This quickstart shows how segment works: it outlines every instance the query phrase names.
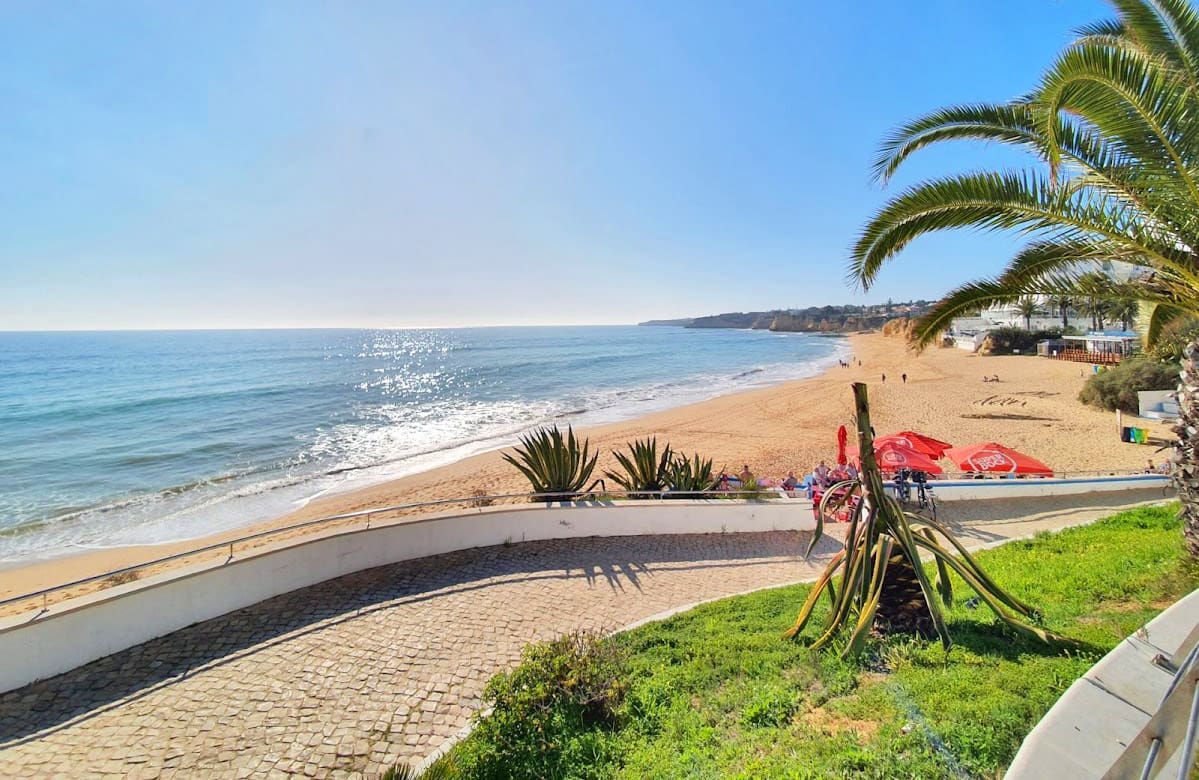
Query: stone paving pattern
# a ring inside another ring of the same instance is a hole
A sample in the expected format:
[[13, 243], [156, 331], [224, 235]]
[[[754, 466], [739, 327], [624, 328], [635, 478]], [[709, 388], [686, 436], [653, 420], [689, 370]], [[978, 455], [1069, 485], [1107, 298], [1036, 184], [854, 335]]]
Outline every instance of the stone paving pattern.
[[[47, 777], [376, 777], [397, 760], [417, 761], [465, 726], [480, 707], [482, 687], [495, 672], [515, 665], [525, 644], [582, 628], [608, 630], [696, 601], [814, 577], [841, 543], [834, 527], [809, 561], [802, 558], [808, 536], [794, 532], [594, 538], [525, 543], [470, 550], [368, 570], [297, 591], [142, 644], [56, 677], [0, 695], [0, 778]], [[975, 545], [1048, 527], [1060, 527], [1111, 512], [1108, 502], [1100, 509], [1048, 512], [1043, 520], [970, 524], [960, 529]]]
[[314, 586], [187, 628], [0, 697], [0, 777], [50, 776], [193, 777], [375, 776], [399, 759], [417, 760], [468, 723], [487, 680], [498, 670], [515, 665], [525, 644], [578, 628], [610, 629], [697, 600], [803, 579], [814, 566], [801, 560], [807, 537], [791, 531], [760, 534], [692, 535], [575, 539], [483, 548], [377, 568]]

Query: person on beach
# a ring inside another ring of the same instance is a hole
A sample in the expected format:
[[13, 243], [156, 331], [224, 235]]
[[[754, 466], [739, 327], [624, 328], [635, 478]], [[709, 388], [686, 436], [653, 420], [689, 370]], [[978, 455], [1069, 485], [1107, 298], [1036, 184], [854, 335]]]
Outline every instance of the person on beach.
[[884, 385], [886, 381], [886, 377], [885, 373], [881, 375], [881, 381]]
[[848, 479], [858, 479], [859, 473], [855, 466], [851, 463], [847, 463], [845, 467], [846, 474]]
[[723, 469], [718, 477], [717, 490], [727, 492], [730, 490], [730, 482], [729, 477]]
[[783, 490], [791, 491], [795, 490], [799, 483], [793, 471], [789, 471], [786, 478], [782, 483]]
[[741, 482], [742, 489], [756, 487], [756, 482], [754, 477], [747, 464], [743, 464], [743, 468], [739, 475], [738, 475]]
[[813, 471], [819, 485], [823, 485], [827, 484], [829, 476], [829, 468], [823, 459]]
[[908, 374], [905, 373], [901, 374], [901, 379], [903, 384], [906, 384], [907, 375]]

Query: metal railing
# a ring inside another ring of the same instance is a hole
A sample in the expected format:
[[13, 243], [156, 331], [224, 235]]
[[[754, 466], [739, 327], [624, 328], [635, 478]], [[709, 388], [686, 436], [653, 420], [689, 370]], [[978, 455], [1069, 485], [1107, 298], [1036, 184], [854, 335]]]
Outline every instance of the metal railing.
[[[0, 599], [0, 610], [18, 603], [41, 599], [41, 614], [48, 611], [50, 595], [71, 589], [111, 580], [113, 586], [122, 584], [121, 578], [161, 565], [227, 549], [226, 564], [234, 559], [236, 548], [247, 543], [296, 531], [362, 518], [368, 530], [374, 517], [454, 505], [466, 505], [471, 508], [481, 508], [502, 501], [554, 502], [573, 501], [601, 502], [607, 498], [647, 498], [658, 497], [703, 499], [710, 498], [728, 499], [743, 496], [762, 498], [784, 491], [781, 487], [760, 487], [749, 490], [742, 489], [695, 491], [634, 491], [599, 489], [593, 484], [588, 490], [575, 493], [517, 493], [458, 497], [395, 505], [321, 517], [240, 536], [235, 538], [193, 548], [132, 565], [25, 593]], [[1081, 471], [1057, 473], [1059, 477], [1156, 476], [1151, 474]], [[805, 486], [801, 485], [789, 493], [807, 492]], [[953, 479], [947, 473], [939, 479]]]
[[674, 499], [736, 498], [740, 496], [766, 498], [780, 489], [762, 487], [754, 490], [662, 491], [633, 491], [598, 489], [585, 492], [565, 493], [515, 493], [449, 498], [389, 506], [327, 516], [273, 528], [194, 548], [38, 590], [0, 599], [0, 609], [19, 603], [40, 599], [42, 612], [48, 611], [48, 597], [55, 593], [108, 580], [119, 580], [124, 576], [157, 566], [228, 549], [227, 563], [233, 561], [236, 547], [246, 543], [317, 526], [331, 525], [341, 521], [365, 519], [364, 530], [369, 530], [372, 517], [461, 504], [478, 509], [493, 505], [498, 501], [523, 500], [532, 503], [553, 503], [584, 502], [602, 505], [607, 499], [667, 497]]
[[1173, 672], [1173, 677], [1156, 711], [1104, 776], [1104, 780], [1117, 780], [1135, 775], [1142, 780], [1162, 776], [1167, 768], [1158, 764], [1181, 749], [1176, 777], [1180, 780], [1188, 780], [1195, 766], [1196, 737], [1199, 733], [1199, 625], [1196, 625], [1174, 654], [1168, 658], [1160, 654], [1153, 658], [1152, 663], [1159, 667]]

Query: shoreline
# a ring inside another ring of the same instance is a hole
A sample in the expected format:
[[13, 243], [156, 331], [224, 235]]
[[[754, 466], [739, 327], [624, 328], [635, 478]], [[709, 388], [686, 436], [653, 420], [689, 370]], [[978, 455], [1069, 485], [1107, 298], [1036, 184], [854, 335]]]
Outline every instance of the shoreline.
[[[874, 424], [880, 434], [909, 428], [959, 444], [995, 439], [1048, 463], [1059, 472], [1143, 469], [1147, 458], [1159, 457], [1154, 448], [1119, 442], [1114, 414], [1087, 407], [1077, 400], [1088, 366], [1028, 356], [982, 357], [956, 349], [931, 349], [918, 356], [909, 352], [900, 338], [873, 333], [848, 335], [849, 351], [864, 365], [842, 368], [834, 364], [815, 376], [722, 395], [611, 423], [578, 429], [601, 454], [594, 477], [616, 466], [611, 452], [634, 438], [653, 436], [689, 457], [694, 451], [713, 459], [714, 469], [736, 474], [747, 463], [756, 476], [780, 479], [790, 470], [800, 475], [834, 454], [836, 428], [842, 423], [852, 428], [851, 381], [869, 381]], [[170, 543], [89, 550], [0, 569], [0, 599], [251, 534], [322, 517], [438, 499], [527, 492], [527, 481], [501, 459], [502, 446], [424, 471], [330, 495], [316, 495], [298, 509], [228, 531]], [[272, 546], [328, 530], [331, 525], [282, 533], [261, 541]], [[1156, 436], [1169, 435], [1163, 423], [1148, 424]], [[95, 584], [60, 594], [67, 598], [95, 589]], [[980, 383], [981, 375], [1000, 374], [1001, 383]], [[195, 560], [187, 558], [173, 563], [185, 565]]]
[[337, 497], [407, 478], [516, 445], [520, 436], [543, 426], [572, 424], [580, 430], [636, 421], [647, 416], [728, 395], [776, 386], [817, 376], [849, 355], [850, 347], [846, 334], [776, 334], [826, 342], [817, 348], [825, 354], [784, 360], [755, 354], [755, 361], [736, 374], [730, 370], [708, 382], [704, 379], [681, 380], [677, 375], [647, 384], [633, 384], [617, 391], [606, 385], [594, 394], [583, 392], [556, 412], [546, 409], [522, 422], [514, 420], [500, 427], [484, 425], [459, 430], [446, 442], [424, 447], [405, 447], [408, 452], [398, 456], [394, 449], [375, 452], [374, 462], [364, 462], [351, 453], [340, 461], [293, 474], [251, 470], [250, 476], [234, 473], [116, 498], [0, 529], [0, 541], [13, 543], [0, 559], [0, 572], [35, 564], [128, 547], [154, 547], [190, 543], [218, 535], [231, 534], [299, 512], [313, 502]]

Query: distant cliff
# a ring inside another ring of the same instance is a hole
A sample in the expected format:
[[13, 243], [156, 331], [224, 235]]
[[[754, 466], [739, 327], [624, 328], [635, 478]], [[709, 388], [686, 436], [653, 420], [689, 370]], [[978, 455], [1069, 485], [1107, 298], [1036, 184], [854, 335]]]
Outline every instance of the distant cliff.
[[695, 318], [687, 327], [694, 328], [723, 328], [746, 329], [769, 329], [776, 314], [775, 312], [752, 312], [744, 313], [736, 312]]
[[851, 305], [811, 307], [805, 309], [777, 310], [762, 312], [733, 312], [686, 319], [652, 320], [638, 324], [650, 326], [678, 326], [690, 328], [717, 328], [769, 330], [779, 332], [846, 333], [879, 330], [893, 320], [905, 321], [918, 317], [928, 309], [931, 302], [920, 300], [896, 304], [890, 302], [884, 305]]
[[694, 320], [694, 318], [684, 318], [680, 319], [673, 319], [651, 320], [639, 323], [640, 326], [668, 326], [685, 327], [690, 325]]
[[888, 320], [887, 315], [857, 315], [851, 314], [820, 317], [781, 314], [774, 317], [769, 327], [770, 330], [780, 332], [805, 332], [848, 333], [880, 329]]

